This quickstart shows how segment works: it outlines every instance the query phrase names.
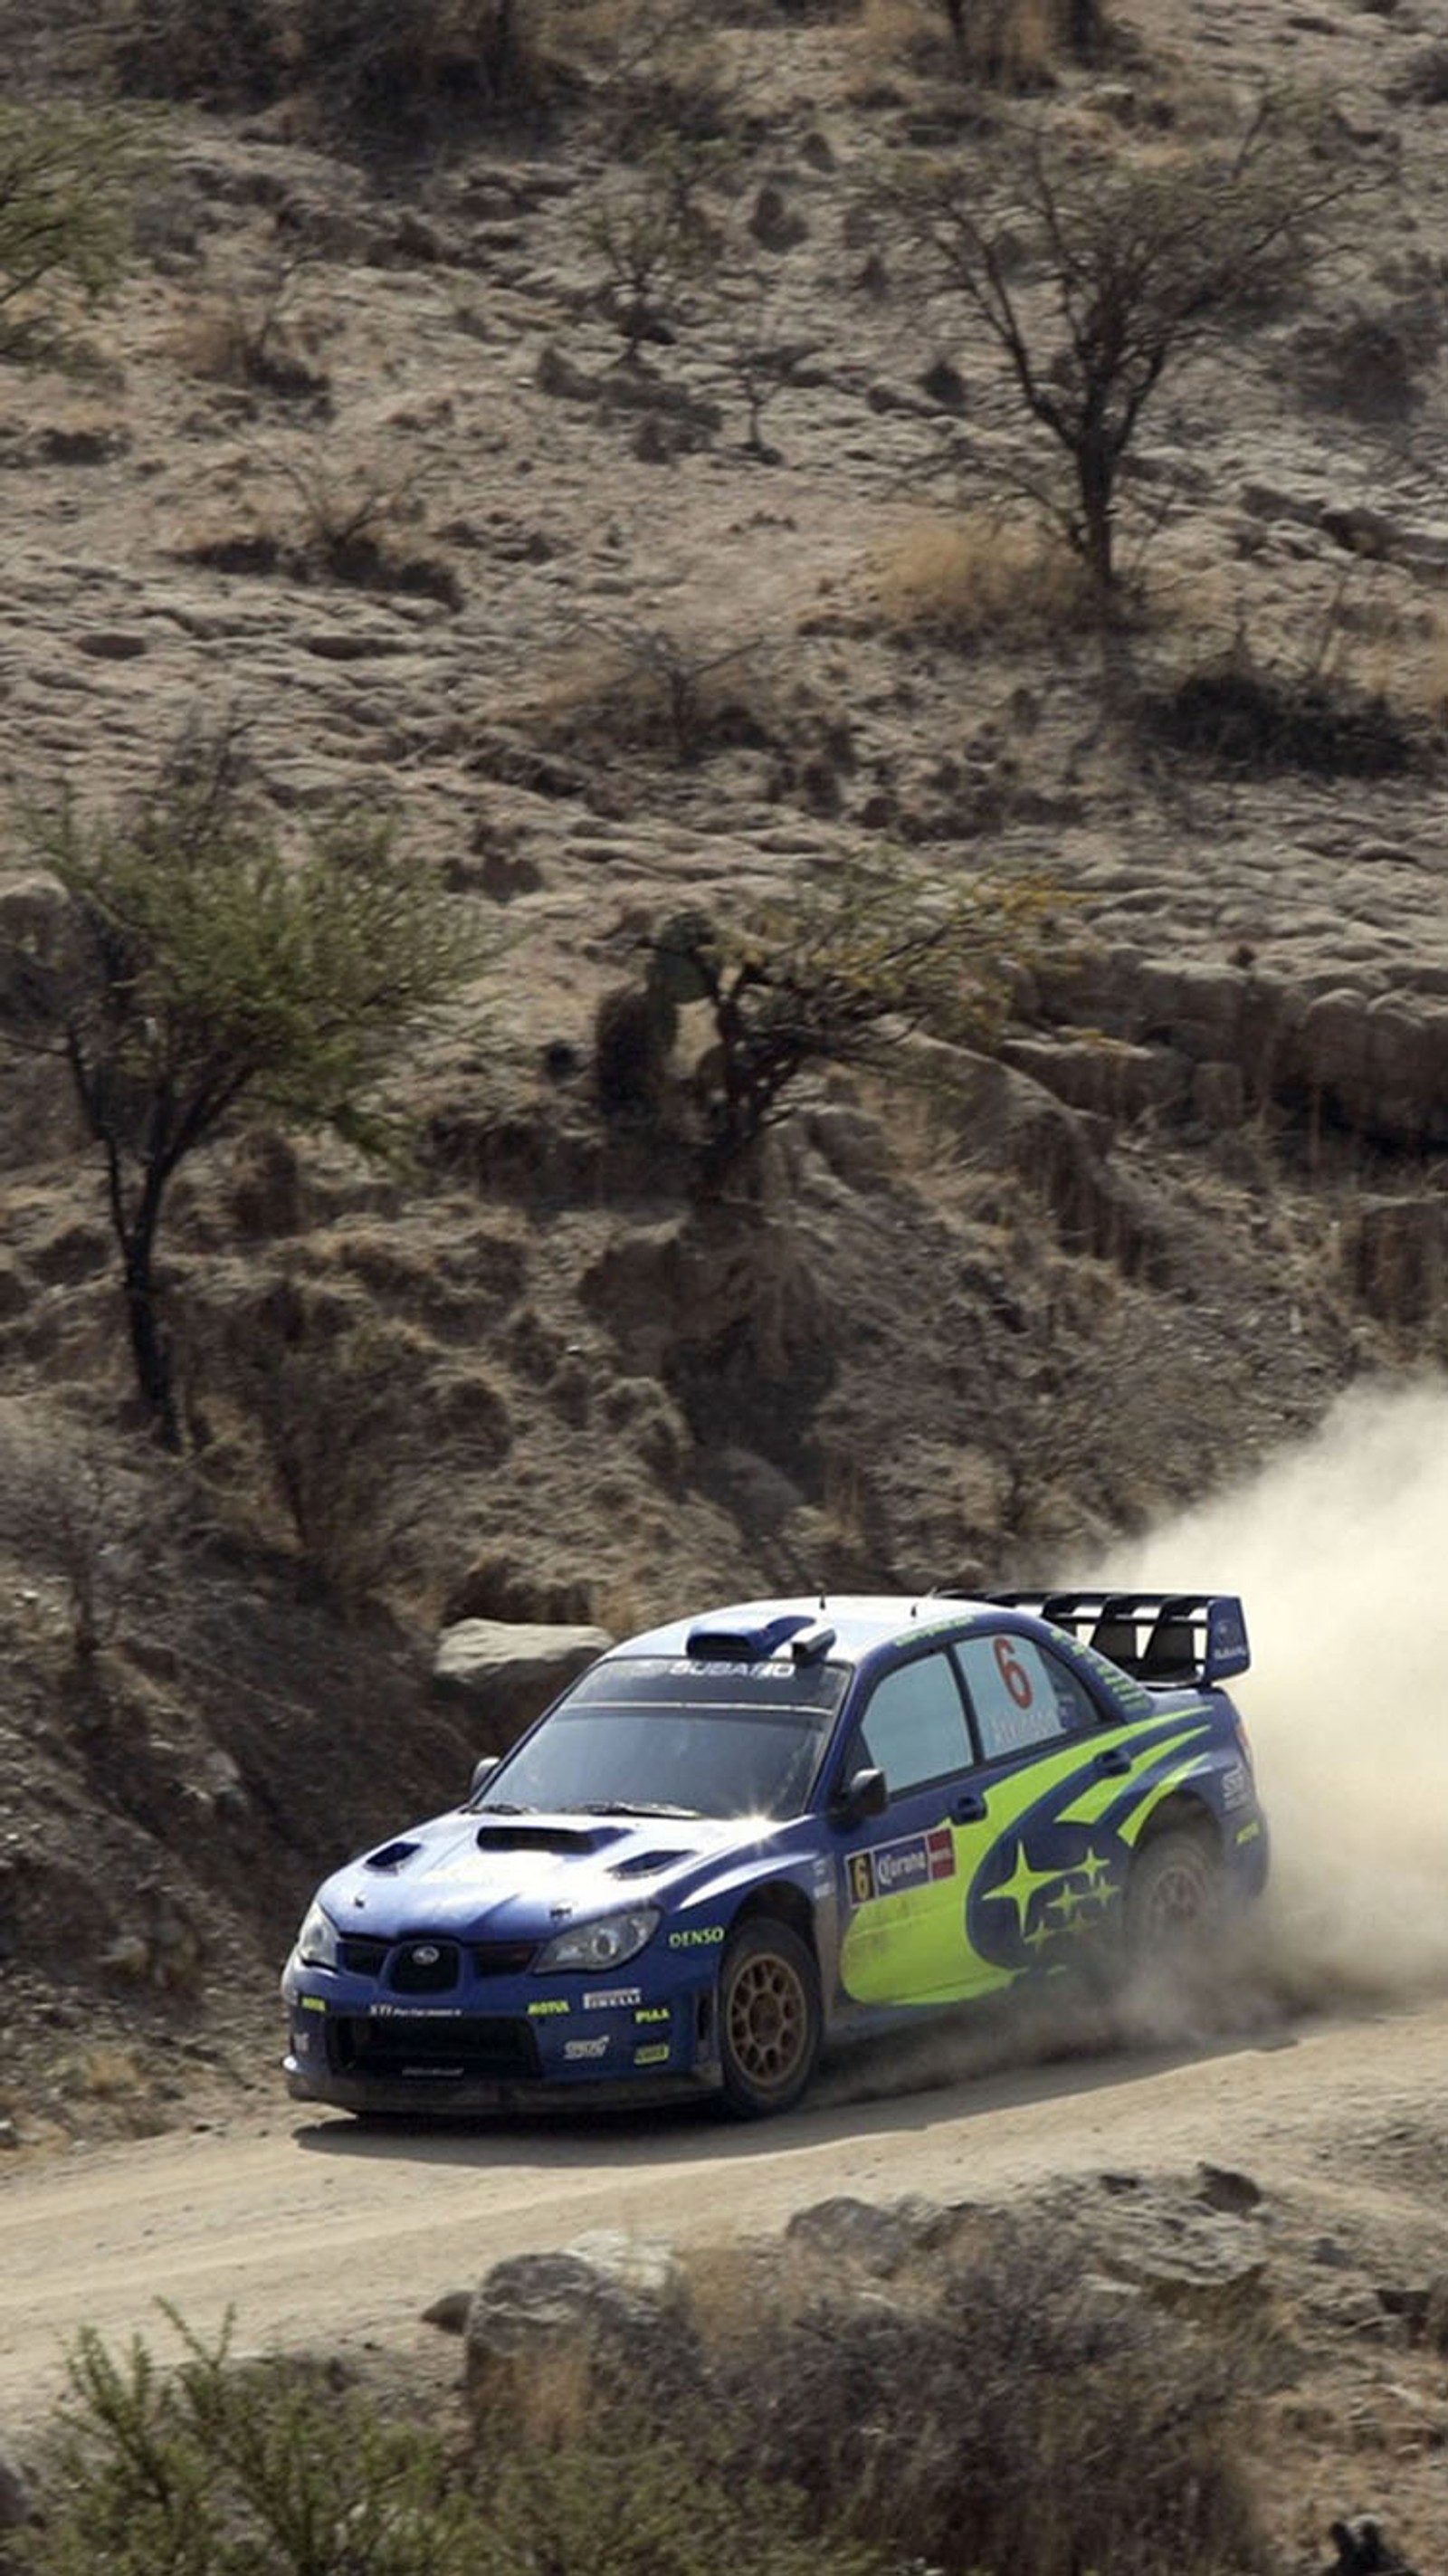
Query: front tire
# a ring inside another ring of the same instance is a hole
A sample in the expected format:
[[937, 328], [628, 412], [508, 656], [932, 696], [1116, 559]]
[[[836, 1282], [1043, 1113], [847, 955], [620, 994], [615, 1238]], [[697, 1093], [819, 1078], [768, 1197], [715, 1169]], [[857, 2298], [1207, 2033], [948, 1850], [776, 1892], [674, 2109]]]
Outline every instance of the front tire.
[[1194, 1961], [1222, 1923], [1224, 1893], [1220, 1865], [1203, 1835], [1175, 1829], [1164, 1831], [1144, 1845], [1133, 1866], [1126, 1891], [1125, 1922], [1128, 1958], [1135, 1969], [1171, 1968]]
[[736, 1930], [725, 1947], [719, 1981], [719, 2032], [724, 2104], [738, 2118], [758, 2118], [784, 2111], [800, 2099], [811, 2079], [822, 2039], [822, 2012], [817, 1966], [805, 1942], [782, 1921], [757, 1917]]

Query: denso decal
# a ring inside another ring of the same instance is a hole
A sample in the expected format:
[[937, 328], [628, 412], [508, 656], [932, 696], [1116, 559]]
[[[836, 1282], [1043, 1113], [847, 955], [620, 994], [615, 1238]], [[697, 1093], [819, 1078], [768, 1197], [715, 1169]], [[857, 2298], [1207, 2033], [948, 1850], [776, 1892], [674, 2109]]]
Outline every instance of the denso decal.
[[582, 1999], [584, 2010], [635, 2007], [642, 2001], [641, 1990], [636, 1987], [585, 1992]]
[[859, 1904], [957, 1874], [954, 1844], [949, 1828], [944, 1826], [852, 1855], [850, 1866], [851, 1896]]
[[712, 1946], [722, 1944], [726, 1936], [724, 1927], [720, 1925], [692, 1927], [671, 1932], [668, 1937], [668, 1946], [675, 1949]]
[[563, 2054], [566, 2061], [589, 2060], [601, 2059], [608, 2051], [611, 2037], [606, 2033], [596, 2037], [571, 2039], [565, 2043]]

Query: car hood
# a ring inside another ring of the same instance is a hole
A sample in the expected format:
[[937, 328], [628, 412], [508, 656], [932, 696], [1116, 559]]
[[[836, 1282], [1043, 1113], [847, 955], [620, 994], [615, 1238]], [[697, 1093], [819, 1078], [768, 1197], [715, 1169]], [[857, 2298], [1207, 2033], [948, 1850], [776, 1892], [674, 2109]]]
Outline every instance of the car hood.
[[767, 1821], [638, 1816], [455, 1813], [433, 1820], [368, 1853], [333, 1875], [319, 1891], [319, 1901], [341, 1931], [383, 1938], [407, 1937], [421, 1928], [466, 1939], [544, 1937], [564, 1923], [626, 1909], [630, 1904], [679, 1900], [708, 1883], [717, 1864], [773, 1845], [784, 1828]]

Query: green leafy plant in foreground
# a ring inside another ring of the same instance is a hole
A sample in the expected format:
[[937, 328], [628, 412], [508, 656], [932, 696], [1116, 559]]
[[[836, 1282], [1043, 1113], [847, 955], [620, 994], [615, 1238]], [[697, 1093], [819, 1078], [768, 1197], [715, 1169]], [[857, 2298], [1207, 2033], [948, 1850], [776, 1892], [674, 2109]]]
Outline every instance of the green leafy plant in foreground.
[[462, 2576], [480, 2566], [478, 2518], [467, 2496], [448, 2490], [440, 2444], [421, 2427], [385, 2418], [353, 2392], [336, 2393], [317, 2368], [236, 2360], [230, 2322], [207, 2344], [169, 2306], [165, 2311], [184, 2348], [179, 2365], [163, 2370], [139, 2337], [118, 2358], [94, 2329], [84, 2329], [68, 2357], [70, 2392], [48, 2488], [46, 2523], [23, 2541], [22, 2565], [44, 2576]]

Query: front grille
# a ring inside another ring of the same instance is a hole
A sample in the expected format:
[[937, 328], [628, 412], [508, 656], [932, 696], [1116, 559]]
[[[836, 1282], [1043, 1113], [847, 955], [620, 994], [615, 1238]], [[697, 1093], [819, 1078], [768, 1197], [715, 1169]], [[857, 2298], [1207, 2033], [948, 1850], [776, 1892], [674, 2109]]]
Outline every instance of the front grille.
[[348, 1973], [366, 1977], [377, 1977], [381, 1975], [388, 1953], [388, 1944], [383, 1940], [367, 1938], [342, 1938], [338, 1945], [339, 1966]]
[[538, 2077], [539, 2068], [536, 2034], [525, 2019], [474, 2016], [336, 2015], [326, 2022], [332, 2069], [340, 2075], [439, 2084]]
[[538, 1945], [532, 1941], [516, 1940], [492, 1942], [474, 1945], [470, 1954], [475, 1973], [481, 1977], [525, 1973], [532, 1964]]
[[[420, 1938], [395, 1945], [372, 1937], [346, 1937], [339, 1942], [339, 1966], [350, 1975], [385, 1980], [390, 1990], [406, 1994], [437, 1994], [449, 1992], [459, 1984], [464, 1956], [456, 1942]], [[497, 1941], [469, 1946], [466, 1956], [475, 1976], [491, 1977], [526, 1973], [535, 1958], [538, 1944], [527, 1940]], [[417, 1953], [428, 1950], [437, 1953], [432, 1959], [422, 1958]]]
[[393, 1949], [387, 1982], [394, 1991], [411, 1994], [434, 1994], [448, 1992], [458, 1985], [461, 1963], [460, 1951], [455, 1943], [424, 1939], [399, 1945]]

